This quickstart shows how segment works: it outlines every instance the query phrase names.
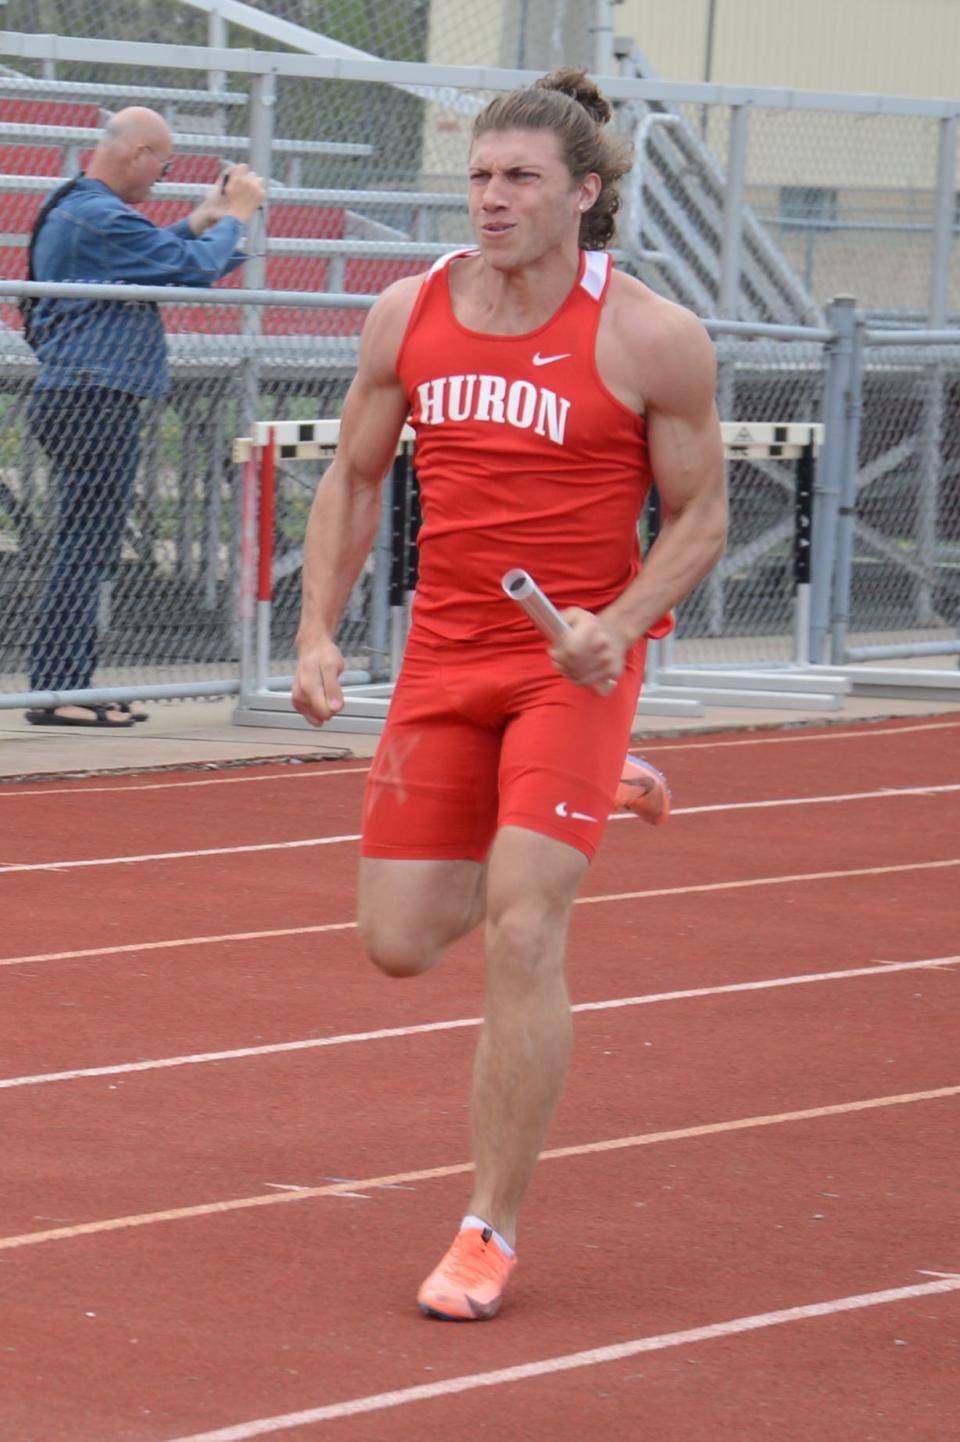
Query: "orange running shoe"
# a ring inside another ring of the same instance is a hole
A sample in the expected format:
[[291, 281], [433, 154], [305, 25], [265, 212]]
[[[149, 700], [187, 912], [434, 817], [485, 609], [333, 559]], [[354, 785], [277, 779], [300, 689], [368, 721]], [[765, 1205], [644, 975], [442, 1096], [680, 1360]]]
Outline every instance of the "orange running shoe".
[[661, 825], [668, 819], [671, 805], [671, 796], [667, 780], [659, 770], [643, 758], [628, 754], [625, 760], [621, 778], [614, 800], [614, 810], [632, 812], [651, 825]]
[[516, 1263], [516, 1257], [505, 1256], [492, 1235], [492, 1229], [471, 1227], [460, 1231], [446, 1255], [422, 1285], [418, 1294], [418, 1305], [426, 1315], [444, 1320], [461, 1321], [484, 1320], [493, 1318], [500, 1308], [503, 1290]]

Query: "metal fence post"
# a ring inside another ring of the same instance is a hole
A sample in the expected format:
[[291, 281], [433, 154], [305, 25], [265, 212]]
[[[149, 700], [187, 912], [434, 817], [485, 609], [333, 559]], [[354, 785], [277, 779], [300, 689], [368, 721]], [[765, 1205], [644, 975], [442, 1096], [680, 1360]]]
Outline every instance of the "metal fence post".
[[[262, 333], [262, 308], [257, 304], [242, 307], [241, 332], [246, 341], [246, 355], [239, 373], [238, 415], [239, 434], [251, 436], [259, 417], [260, 373], [259, 340]], [[270, 176], [275, 102], [275, 75], [270, 71], [252, 76], [250, 100], [250, 166], [267, 182]], [[267, 202], [253, 218], [248, 228], [246, 249], [250, 257], [242, 269], [246, 289], [266, 289]], [[231, 626], [231, 617], [239, 614], [237, 587], [241, 579], [238, 572], [225, 591], [225, 631]], [[236, 555], [240, 547], [242, 523], [239, 506], [233, 507], [231, 555]]]
[[[250, 109], [250, 166], [268, 182], [270, 176], [275, 104], [275, 75], [271, 72], [256, 74], [252, 79]], [[244, 267], [244, 284], [247, 289], [266, 289], [266, 243], [268, 227], [267, 201], [264, 206], [252, 219], [248, 229], [247, 247], [250, 257]], [[242, 421], [245, 434], [250, 434], [257, 415], [259, 392], [259, 365], [252, 354], [246, 365]], [[255, 351], [256, 339], [262, 334], [262, 307], [256, 305], [243, 308], [243, 334], [254, 342], [251, 351]]]
[[[917, 616], [921, 625], [935, 624], [937, 620], [934, 591], [937, 551], [938, 516], [943, 468], [943, 446], [945, 415], [945, 379], [943, 367], [934, 361], [927, 372], [920, 436], [921, 468], [915, 522], [916, 557], [921, 573], [916, 585]], [[954, 178], [956, 160], [957, 118], [949, 117], [939, 121], [937, 183], [929, 303], [928, 327], [935, 330], [943, 328], [947, 322], [949, 265], [953, 234], [955, 201]]]
[[[213, 9], [208, 13], [207, 32], [207, 45], [212, 50], [224, 50], [228, 48], [229, 42], [228, 26], [224, 17], [218, 9]], [[227, 89], [227, 75], [223, 70], [210, 69], [207, 73], [207, 87], [212, 92], [221, 92]]]
[[718, 313], [721, 318], [737, 319], [741, 262], [745, 182], [749, 124], [749, 105], [739, 103], [731, 108], [726, 185], [724, 197], [718, 304]]
[[947, 321], [949, 265], [955, 221], [955, 175], [957, 140], [957, 116], [941, 119], [939, 125], [936, 198], [931, 271], [928, 326], [933, 329], [942, 329]]
[[[743, 208], [749, 123], [749, 107], [742, 104], [731, 107], [726, 187], [724, 193], [723, 220], [717, 312], [719, 318], [734, 320], [738, 318], [743, 225]], [[735, 419], [735, 370], [732, 358], [719, 358], [717, 374], [717, 408], [721, 420]], [[717, 566], [706, 579], [710, 634], [717, 636], [723, 634], [725, 614], [725, 589], [721, 569]]]
[[[276, 92], [275, 72], [256, 73], [252, 78], [250, 100], [250, 166], [268, 182], [271, 170]], [[245, 269], [245, 280], [248, 288], [261, 288], [265, 278], [265, 258], [264, 251], [267, 232], [268, 200], [250, 222], [248, 241], [251, 257]]]
[[847, 419], [837, 529], [832, 618], [831, 660], [834, 665], [844, 664], [846, 657], [847, 631], [850, 617], [859, 469], [860, 436], [863, 405], [863, 373], [866, 323], [863, 315], [856, 315], [854, 328], [847, 403], [845, 407]]
[[[227, 22], [219, 10], [213, 9], [208, 16], [208, 46], [213, 50], [226, 50], [229, 45], [229, 31]], [[210, 69], [207, 73], [207, 86], [210, 91], [216, 93], [226, 91], [228, 82], [227, 73], [221, 70]], [[226, 115], [223, 107], [217, 107], [213, 113], [214, 122], [221, 133], [226, 129]]]
[[916, 604], [917, 620], [921, 626], [937, 625], [938, 616], [935, 601], [939, 509], [943, 466], [943, 448], [945, 421], [945, 378], [943, 365], [934, 360], [928, 366], [924, 383], [924, 399], [919, 438], [920, 473], [914, 527], [915, 555], [919, 573], [916, 583]]
[[618, 0], [594, 0], [593, 24], [591, 28], [593, 43], [592, 73], [597, 76], [608, 76], [614, 74], [614, 34], [613, 9]]
[[811, 579], [811, 612], [810, 657], [814, 664], [821, 663], [829, 621], [833, 583], [835, 547], [844, 467], [847, 451], [846, 424], [856, 311], [854, 297], [840, 296], [828, 306], [827, 319], [835, 337], [828, 343], [828, 369], [825, 385], [823, 414], [825, 429], [824, 446], [814, 491], [813, 545]]

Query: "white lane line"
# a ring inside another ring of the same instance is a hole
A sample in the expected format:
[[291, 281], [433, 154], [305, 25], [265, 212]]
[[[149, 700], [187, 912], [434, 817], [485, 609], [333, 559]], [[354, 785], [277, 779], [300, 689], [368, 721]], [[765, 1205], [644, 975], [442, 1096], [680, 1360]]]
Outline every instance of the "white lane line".
[[643, 739], [630, 745], [644, 754], [648, 751], [724, 750], [728, 748], [763, 745], [811, 744], [852, 739], [881, 739], [892, 736], [910, 735], [916, 732], [959, 728], [960, 720], [947, 720], [927, 724], [921, 723], [883, 729], [872, 727], [857, 730], [833, 729], [812, 735], [794, 732], [786, 735], [752, 735], [731, 740], [699, 741], [688, 742], [680, 740], [675, 744], [667, 747], [652, 745], [648, 747]]
[[[100, 866], [124, 865], [301, 848], [358, 842], [360, 834], [343, 834], [334, 836], [267, 843], [222, 847], [36, 863], [13, 863], [0, 865], [0, 873], [22, 872], [63, 871]], [[929, 796], [941, 793], [960, 792], [960, 783], [885, 789], [864, 792], [725, 803], [701, 806], [673, 808], [671, 817], [700, 814], [851, 802], [875, 799], [896, 799], [915, 796]], [[609, 820], [637, 820], [629, 813], [613, 813]]]
[[[850, 1296], [740, 1317], [693, 1328], [651, 1336], [485, 1372], [480, 1372], [370, 1395], [176, 1438], [172, 1442], [242, 1442], [299, 1427], [338, 1420], [461, 1394], [481, 1388], [491, 1388], [617, 1362], [648, 1353], [740, 1335], [751, 1332], [960, 1290], [960, 1276]], [[425, 1419], [419, 1426], [429, 1426]]]
[[[12, 789], [10, 785], [0, 785], [0, 802], [27, 796], [36, 797], [69, 795], [74, 796], [108, 793], [120, 793], [137, 794], [148, 791], [228, 785], [279, 782], [294, 780], [311, 780], [347, 774], [365, 775], [370, 769], [369, 765], [358, 766], [326, 767], [319, 763], [309, 762], [301, 768], [270, 775], [256, 775], [236, 774], [162, 782], [148, 782], [141, 784], [84, 786], [80, 783], [55, 788], [41, 785]], [[263, 765], [275, 764], [265, 759]]]
[[817, 881], [881, 875], [923, 870], [935, 870], [960, 866], [960, 857], [926, 862], [906, 863], [883, 866], [798, 874], [724, 882], [695, 884], [674, 888], [662, 888], [639, 891], [616, 893], [576, 898], [575, 905], [581, 905], [628, 900], [646, 899], [671, 895], [690, 894]]
[[[203, 1053], [0, 1079], [0, 1090], [173, 1068], [410, 1037], [478, 1027], [483, 1018], [472, 1017], [359, 1032]], [[573, 1013], [587, 1013], [636, 1007], [676, 1001], [767, 990], [854, 978], [884, 977], [896, 972], [945, 968], [960, 962], [960, 954], [898, 963], [886, 963], [822, 973], [806, 974], [580, 1003], [572, 1007]]]
[[[276, 781], [319, 779], [331, 775], [354, 774], [365, 775], [370, 766], [327, 767], [311, 761], [294, 770], [267, 776], [242, 774], [139, 784], [84, 786], [80, 784], [55, 788], [42, 784], [19, 787], [13, 782], [0, 786], [0, 802], [26, 796], [81, 795], [240, 784], [265, 783]], [[756, 734], [734, 739], [703, 741], [688, 741], [682, 738], [663, 744], [649, 738], [636, 742], [634, 747], [644, 754], [723, 749], [731, 747], [813, 743], [866, 738], [875, 739], [960, 727], [960, 721], [938, 721], [883, 729], [876, 726], [867, 729], [847, 730], [837, 727], [826, 732], [812, 735], [796, 732], [786, 735]], [[279, 764], [265, 757], [262, 765]]]
[[317, 838], [310, 838], [273, 843], [251, 844], [190, 850], [38, 863], [0, 865], [0, 873], [17, 873], [50, 871], [59, 872], [90, 867], [137, 864], [185, 859], [196, 859], [214, 856], [285, 850], [355, 842], [360, 839], [359, 833]]
[[[940, 793], [960, 792], [960, 783], [904, 788], [885, 788], [873, 791], [812, 797], [782, 798], [686, 807], [673, 809], [670, 816], [687, 815], [797, 806], [821, 805], [875, 799], [890, 799], [911, 796], [929, 796]], [[622, 812], [611, 815], [610, 820], [634, 819], [630, 813]]]
[[[945, 869], [960, 865], [960, 857], [941, 860], [845, 870], [796, 874], [681, 886], [623, 893], [602, 894], [576, 898], [574, 905], [582, 905], [703, 893], [815, 881], [853, 878], [903, 872]], [[333, 931], [356, 929], [356, 921], [228, 934], [211, 934], [157, 941], [146, 941], [112, 946], [0, 958], [0, 967], [49, 961], [68, 960], [255, 940], [268, 940], [282, 937], [308, 935]]]
[[356, 921], [347, 922], [319, 924], [302, 927], [280, 928], [260, 931], [209, 935], [121, 944], [106, 947], [88, 948], [52, 953], [33, 954], [16, 957], [0, 958], [0, 967], [22, 965], [30, 963], [91, 958], [207, 945], [270, 940], [286, 937], [356, 929]]
[[[392, 1189], [430, 1180], [447, 1179], [472, 1173], [472, 1163], [465, 1162], [426, 1169], [331, 1184], [288, 1192], [263, 1192], [250, 1196], [64, 1226], [17, 1235], [0, 1236], [0, 1251], [165, 1223], [335, 1196], [346, 1190]], [[543, 1151], [540, 1162], [616, 1152], [646, 1146], [847, 1115], [950, 1098], [960, 1095], [960, 1084], [920, 1092], [877, 1097], [776, 1114], [752, 1116], [658, 1132], [634, 1135]]]

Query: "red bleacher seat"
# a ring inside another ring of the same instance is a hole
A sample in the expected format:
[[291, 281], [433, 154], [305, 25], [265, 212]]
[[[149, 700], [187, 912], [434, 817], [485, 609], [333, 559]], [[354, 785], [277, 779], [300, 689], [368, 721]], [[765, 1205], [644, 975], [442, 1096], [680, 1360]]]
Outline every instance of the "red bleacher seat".
[[26, 278], [26, 268], [27, 252], [25, 247], [19, 247], [1, 246], [0, 251], [0, 277], [6, 279], [21, 280]]
[[[270, 208], [270, 235], [291, 238], [342, 238], [345, 225], [345, 212], [341, 209], [288, 205], [275, 202]], [[156, 198], [146, 201], [140, 208], [145, 215], [157, 225], [169, 225], [188, 214], [194, 208], [195, 202]]]
[[366, 311], [342, 310], [323, 308], [296, 310], [276, 307], [264, 310], [262, 322], [262, 331], [265, 336], [346, 336], [359, 335], [366, 315]]
[[[362, 327], [366, 312], [272, 307], [263, 312], [262, 327], [264, 335], [356, 335]], [[344, 238], [345, 209], [276, 202], [270, 208], [270, 234], [292, 238]], [[30, 124], [99, 127], [102, 118], [98, 105], [16, 99], [0, 100], [0, 120]], [[201, 305], [163, 307], [164, 324], [171, 333], [239, 334], [242, 330], [242, 309], [234, 306], [218, 307]], [[271, 289], [321, 291], [329, 285], [329, 259], [322, 257], [273, 255], [266, 260], [266, 286]], [[49, 176], [52, 190], [63, 171], [64, 146], [14, 144], [0, 147], [0, 173]], [[345, 268], [345, 288], [352, 292], [375, 293], [396, 278], [424, 268], [417, 262], [347, 260]], [[28, 234], [46, 191], [32, 194], [0, 193], [0, 234]], [[223, 164], [215, 154], [177, 154], [169, 179], [183, 183], [214, 184]], [[140, 208], [156, 225], [169, 225], [189, 214], [196, 202], [155, 197]], [[0, 248], [0, 277], [23, 278], [27, 251], [21, 247]], [[238, 288], [244, 281], [239, 270], [218, 283], [219, 288]], [[0, 313], [8, 325], [20, 326], [16, 308], [4, 306]], [[80, 154], [80, 165], [86, 167], [93, 150], [87, 146]]]
[[[11, 235], [28, 235], [44, 197], [41, 193], [24, 193], [13, 192], [5, 194], [0, 193], [0, 233]], [[51, 190], [56, 187], [51, 183]]]
[[[21, 280], [26, 278], [26, 249], [22, 247], [0, 247], [0, 277], [6, 279]], [[0, 324], [14, 330], [22, 329], [22, 319], [15, 301], [0, 305]]]
[[95, 103], [75, 103], [40, 100], [18, 96], [0, 98], [0, 121], [28, 125], [54, 125], [98, 128], [101, 124], [101, 108]]
[[315, 291], [326, 289], [329, 261], [323, 257], [274, 255], [266, 259], [266, 288], [280, 290]]
[[212, 185], [218, 178], [225, 163], [216, 156], [193, 154], [176, 154], [173, 159], [173, 166], [167, 179], [171, 183], [190, 183]]
[[[175, 154], [170, 173], [166, 178], [169, 183], [214, 184], [223, 167], [223, 162], [214, 155], [186, 154]], [[93, 154], [93, 149], [82, 151], [80, 161], [82, 168], [86, 168]], [[183, 205], [183, 202], [167, 202], [158, 200], [146, 203], [150, 205], [177, 204]]]
[[345, 290], [349, 293], [377, 295], [394, 281], [406, 276], [422, 273], [429, 268], [429, 260], [369, 259], [361, 258], [346, 258], [344, 269]]
[[0, 172], [9, 174], [60, 177], [63, 161], [60, 147], [38, 146], [27, 144], [0, 144]]
[[[230, 306], [212, 306], [171, 304], [162, 308], [163, 323], [169, 333], [238, 334], [242, 329], [241, 308]], [[231, 289], [240, 288], [242, 284], [242, 272], [238, 269], [216, 283], [216, 289]]]
[[345, 211], [340, 208], [331, 208], [290, 204], [283, 202], [274, 202], [270, 207], [270, 219], [269, 226], [271, 235], [292, 238], [342, 238], [345, 230]]

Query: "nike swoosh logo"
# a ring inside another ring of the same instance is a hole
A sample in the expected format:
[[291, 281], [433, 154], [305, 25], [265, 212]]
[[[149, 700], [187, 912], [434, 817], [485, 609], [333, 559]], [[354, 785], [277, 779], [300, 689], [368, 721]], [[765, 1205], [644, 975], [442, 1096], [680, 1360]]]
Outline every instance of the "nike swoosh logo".
[[562, 801], [555, 806], [556, 814], [562, 818], [585, 820], [591, 822], [596, 822], [598, 819], [586, 813], [582, 813], [575, 811], [569, 813], [566, 801]]
[[563, 353], [547, 356], [542, 356], [538, 351], [532, 358], [533, 366], [543, 366], [566, 358], [570, 358], [571, 353]]

